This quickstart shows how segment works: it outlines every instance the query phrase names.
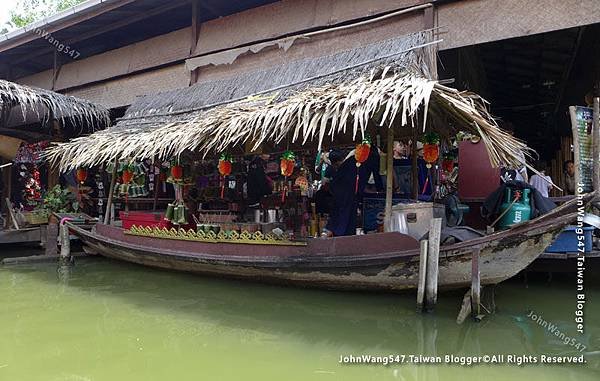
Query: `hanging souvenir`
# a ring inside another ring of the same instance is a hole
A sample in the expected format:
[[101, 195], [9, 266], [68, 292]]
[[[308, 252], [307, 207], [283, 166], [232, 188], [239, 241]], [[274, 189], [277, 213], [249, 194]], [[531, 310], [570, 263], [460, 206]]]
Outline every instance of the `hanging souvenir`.
[[355, 193], [358, 193], [359, 177], [359, 168], [368, 158], [370, 154], [371, 146], [371, 141], [369, 136], [365, 136], [361, 143], [357, 144], [355, 150], [355, 156], [357, 171], [356, 175], [355, 188]]
[[281, 174], [285, 177], [284, 186], [282, 192], [281, 200], [282, 204], [285, 202], [285, 198], [288, 190], [287, 183], [287, 177], [293, 174], [294, 169], [295, 165], [295, 154], [290, 150], [286, 150], [283, 154], [280, 159], [280, 166]]
[[224, 198], [225, 178], [231, 174], [232, 168], [232, 156], [226, 153], [224, 153], [219, 157], [218, 169], [221, 176], [221, 198]]
[[423, 148], [423, 157], [427, 164], [426, 163], [427, 168], [431, 168], [433, 163], [437, 161], [439, 157], [439, 146], [440, 138], [438, 134], [433, 132], [431, 132], [424, 135], [423, 140], [424, 145]]

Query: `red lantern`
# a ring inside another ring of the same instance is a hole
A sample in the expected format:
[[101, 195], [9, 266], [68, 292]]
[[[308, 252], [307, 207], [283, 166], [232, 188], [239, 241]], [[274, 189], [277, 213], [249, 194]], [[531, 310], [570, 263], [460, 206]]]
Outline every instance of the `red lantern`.
[[76, 178], [79, 183], [83, 185], [85, 182], [87, 178], [88, 174], [87, 170], [84, 168], [78, 168], [76, 171]]
[[232, 158], [229, 154], [225, 153], [223, 153], [220, 157], [218, 165], [218, 170], [222, 177], [221, 182], [221, 198], [225, 198], [224, 197], [225, 176], [229, 176], [232, 170]]
[[371, 142], [370, 137], [366, 136], [361, 143], [356, 145], [355, 152], [355, 156], [357, 171], [356, 176], [355, 189], [355, 193], [358, 193], [359, 177], [359, 168], [368, 158], [370, 154], [371, 146]]
[[129, 184], [132, 180], [134, 176], [134, 172], [133, 171], [129, 169], [125, 169], [122, 174], [122, 179], [124, 184]]
[[171, 167], [171, 176], [172, 176], [174, 180], [182, 180], [183, 178], [183, 167], [180, 165], [175, 165]]

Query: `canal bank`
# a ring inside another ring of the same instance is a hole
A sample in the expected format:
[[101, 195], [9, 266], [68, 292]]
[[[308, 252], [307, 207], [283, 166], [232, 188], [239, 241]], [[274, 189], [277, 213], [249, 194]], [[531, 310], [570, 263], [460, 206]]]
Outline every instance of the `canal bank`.
[[[97, 258], [79, 260], [67, 276], [58, 273], [56, 264], [0, 267], [0, 338], [0, 379], [14, 380], [138, 380], [257, 379], [316, 380], [472, 379], [485, 377], [491, 380], [541, 378], [548, 380], [596, 380], [600, 370], [600, 325], [594, 318], [600, 311], [593, 301], [600, 293], [598, 284], [589, 283], [587, 290], [590, 302], [586, 307], [586, 334], [579, 337], [572, 317], [575, 285], [569, 278], [555, 279], [550, 285], [541, 279], [529, 279], [527, 285], [518, 279], [501, 284], [497, 291], [498, 312], [479, 323], [467, 322], [460, 326], [455, 322], [460, 294], [441, 294], [435, 314], [420, 314], [415, 311], [413, 293], [398, 295], [332, 292], [268, 286], [196, 277], [173, 272], [155, 270]], [[579, 356], [580, 352], [566, 344], [530, 317], [532, 311], [587, 346], [586, 365], [504, 364], [487, 365], [339, 364], [340, 355], [481, 356], [499, 354], [521, 356]]]

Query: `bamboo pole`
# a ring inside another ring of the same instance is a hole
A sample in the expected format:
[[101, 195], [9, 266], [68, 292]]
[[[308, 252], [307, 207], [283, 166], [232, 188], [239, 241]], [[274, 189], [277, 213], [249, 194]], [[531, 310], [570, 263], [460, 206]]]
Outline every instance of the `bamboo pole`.
[[109, 190], [109, 191], [106, 208], [104, 219], [104, 224], [108, 226], [110, 219], [113, 200], [114, 190], [116, 183], [116, 179], [118, 160], [119, 159], [115, 158], [114, 163]]
[[385, 232], [391, 232], [392, 197], [393, 199], [393, 154], [394, 132], [393, 128], [391, 125], [388, 129], [387, 140], [387, 155], [386, 160], [387, 167], [386, 178], [386, 193], [385, 206], [384, 229]]

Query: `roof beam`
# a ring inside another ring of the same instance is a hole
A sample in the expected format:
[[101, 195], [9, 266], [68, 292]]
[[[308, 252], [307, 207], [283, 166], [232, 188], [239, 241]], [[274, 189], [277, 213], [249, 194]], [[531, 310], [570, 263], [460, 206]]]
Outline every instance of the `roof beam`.
[[[128, 25], [160, 14], [169, 10], [190, 4], [186, 1], [174, 1], [135, 16], [128, 17], [124, 19], [80, 35], [74, 38], [65, 41], [64, 45], [69, 45], [72, 49], [74, 44], [120, 28]], [[43, 50], [38, 50], [11, 62], [14, 65], [22, 63], [43, 55], [51, 53], [57, 49], [51, 48]]]
[[[137, 0], [120, 0], [112, 3], [108, 3], [88, 12], [78, 14], [73, 17], [63, 21], [59, 19], [59, 23], [55, 25], [48, 24], [40, 27], [39, 28], [50, 34], [93, 18], [128, 4]], [[0, 52], [8, 50], [21, 45], [42, 38], [34, 32], [36, 28], [32, 26], [26, 33], [20, 36], [6, 40], [4, 44], [0, 44]]]

